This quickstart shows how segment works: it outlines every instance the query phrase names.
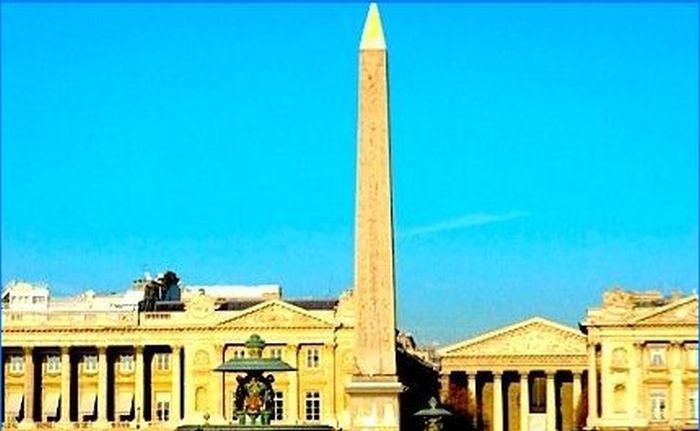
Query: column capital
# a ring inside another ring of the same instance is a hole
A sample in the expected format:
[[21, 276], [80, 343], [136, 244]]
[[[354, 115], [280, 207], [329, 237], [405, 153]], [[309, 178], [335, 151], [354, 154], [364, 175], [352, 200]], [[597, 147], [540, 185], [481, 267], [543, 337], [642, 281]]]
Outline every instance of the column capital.
[[31, 346], [23, 346], [22, 349], [24, 355], [27, 356], [32, 354], [33, 352], [33, 347]]
[[547, 379], [553, 379], [555, 376], [557, 372], [557, 370], [548, 369], [544, 370]]
[[96, 347], [98, 351], [99, 354], [106, 354], [106, 351], [108, 347], [108, 345], [104, 344], [98, 344]]
[[522, 380], [522, 378], [528, 378], [531, 371], [530, 369], [518, 369], [517, 371]]
[[574, 378], [578, 378], [580, 379], [584, 370], [578, 369], [572, 369], [571, 371]]
[[171, 344], [171, 349], [172, 353], [178, 353], [182, 350], [183, 346], [180, 344]]
[[145, 345], [143, 344], [135, 344], [133, 347], [135, 353], [139, 354], [143, 354], [144, 348], [145, 350]]
[[492, 374], [494, 379], [501, 379], [503, 374], [503, 370], [492, 370]]
[[70, 346], [66, 346], [64, 345], [65, 346], [60, 346], [60, 350], [62, 355], [69, 355], [70, 353]]

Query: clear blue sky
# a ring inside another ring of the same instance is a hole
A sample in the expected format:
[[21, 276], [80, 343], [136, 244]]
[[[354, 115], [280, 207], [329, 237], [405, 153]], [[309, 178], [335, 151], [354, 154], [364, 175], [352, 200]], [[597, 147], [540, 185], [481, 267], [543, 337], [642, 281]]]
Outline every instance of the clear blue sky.
[[[24, 5], [2, 5], [2, 283], [12, 279], [49, 282], [55, 294], [124, 290], [145, 271], [175, 270], [186, 283], [281, 283], [287, 297], [335, 296], [352, 284], [357, 88], [357, 48], [367, 4], [337, 5]], [[459, 4], [389, 4], [380, 5], [389, 52], [399, 325], [423, 342], [448, 342], [538, 314], [574, 326], [589, 307], [599, 304], [603, 290], [618, 283], [632, 289], [691, 290], [698, 286], [698, 10], [697, 4], [501, 5]]]

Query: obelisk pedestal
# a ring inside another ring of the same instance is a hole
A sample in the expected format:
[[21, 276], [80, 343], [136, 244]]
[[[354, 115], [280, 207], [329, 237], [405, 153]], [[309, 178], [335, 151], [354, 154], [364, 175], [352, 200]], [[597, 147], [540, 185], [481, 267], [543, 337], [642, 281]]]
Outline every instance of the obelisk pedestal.
[[387, 52], [377, 5], [372, 2], [367, 16], [360, 45], [359, 66], [359, 95], [355, 267], [354, 296], [356, 303], [355, 344], [355, 359], [358, 371], [346, 388], [350, 401], [350, 428], [355, 431], [372, 429], [399, 430], [399, 394], [403, 388], [396, 374], [396, 335], [392, 195], [391, 184], [388, 106]]

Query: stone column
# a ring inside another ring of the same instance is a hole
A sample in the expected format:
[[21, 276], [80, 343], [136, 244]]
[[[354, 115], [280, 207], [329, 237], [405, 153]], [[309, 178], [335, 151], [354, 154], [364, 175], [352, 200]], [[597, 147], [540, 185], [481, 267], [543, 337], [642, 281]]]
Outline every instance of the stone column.
[[[171, 369], [172, 373], [171, 378], [171, 394], [170, 417], [170, 421], [177, 425], [181, 419], [181, 381], [180, 377], [181, 371], [181, 346], [177, 345], [172, 345], [171, 362]], [[214, 373], [215, 378], [219, 376]]]
[[[334, 413], [335, 405], [335, 394], [336, 390], [335, 379], [331, 378], [325, 386], [326, 401], [324, 405], [322, 401], [321, 422], [332, 424], [334, 428], [338, 427], [337, 417]], [[330, 343], [328, 344], [324, 344], [323, 352], [321, 358], [321, 367], [322, 367], [332, 370], [333, 376], [335, 375], [335, 355], [336, 343]]]
[[[214, 374], [212, 389], [214, 404], [212, 411], [210, 413], [211, 417], [210, 421], [213, 423], [226, 423], [223, 414], [224, 410], [223, 406], [226, 398], [223, 381], [225, 373], [213, 372]], [[218, 343], [214, 345], [214, 357], [216, 358], [216, 362], [220, 363], [224, 361], [224, 344]], [[193, 412], [194, 410], [195, 403], [191, 403]]]
[[644, 376], [642, 375], [643, 365], [643, 344], [636, 341], [633, 346], [632, 362], [630, 366], [630, 373], [631, 375], [629, 388], [631, 396], [629, 398], [632, 404], [629, 411], [634, 413], [635, 416], [642, 419], [644, 416], [645, 401], [643, 387], [643, 383]]
[[527, 431], [529, 428], [529, 379], [529, 372], [526, 370], [520, 372], [520, 431]]
[[108, 394], [107, 381], [107, 371], [108, 365], [107, 350], [106, 346], [98, 346], [98, 376], [97, 413], [97, 422], [103, 423], [107, 421], [107, 398]]
[[61, 407], [60, 420], [61, 424], [66, 424], [70, 423], [70, 382], [71, 364], [69, 346], [61, 346], [61, 399], [60, 403]]
[[477, 375], [477, 372], [473, 372], [468, 374], [467, 375], [468, 385], [467, 389], [468, 393], [468, 398], [467, 402], [472, 414], [472, 424], [475, 430], [478, 428], [478, 410], [477, 387], [477, 383], [476, 379]]
[[572, 389], [572, 422], [574, 427], [578, 424], [578, 420], [580, 412], [579, 407], [580, 409], [581, 391], [582, 390], [581, 383], [581, 371], [577, 370], [572, 371], [573, 376]]
[[597, 386], [597, 375], [596, 352], [596, 343], [589, 343], [587, 347], [588, 351], [588, 389], [587, 393], [588, 399], [588, 404], [587, 427], [592, 428], [595, 426], [598, 418], [597, 411], [598, 407]]
[[[613, 398], [613, 385], [610, 377], [610, 373], [603, 373], [601, 372], [599, 376], [600, 380], [600, 409], [602, 418], [609, 418], [613, 411], [614, 396]], [[601, 344], [600, 359], [601, 370], [608, 369], [611, 365], [611, 347], [607, 344]]]
[[439, 392], [440, 399], [441, 404], [447, 404], [449, 399], [450, 393], [450, 376], [449, 371], [448, 373], [440, 375], [440, 394]]
[[288, 348], [290, 360], [290, 365], [296, 370], [290, 372], [289, 401], [289, 405], [287, 409], [289, 416], [289, 422], [292, 424], [299, 424], [299, 412], [300, 408], [299, 403], [299, 369], [298, 365], [299, 345], [289, 345]]
[[503, 431], [503, 405], [502, 382], [502, 373], [499, 371], [493, 371], [493, 424], [492, 431]]
[[556, 431], [556, 406], [555, 383], [555, 371], [547, 371], [546, 374], [546, 431]]
[[135, 376], [134, 399], [135, 422], [139, 424], [143, 422], [144, 412], [144, 370], [145, 372], [144, 363], [144, 345], [138, 345], [134, 347], [135, 361]]
[[671, 378], [671, 400], [669, 412], [672, 419], [680, 419], [685, 417], [684, 410], [684, 395], [682, 357], [682, 344], [679, 342], [672, 342], [670, 346], [670, 356], [669, 367]]
[[24, 355], [24, 416], [23, 423], [32, 425], [34, 417], [34, 397], [35, 393], [34, 388], [34, 368], [33, 351], [32, 347], [24, 347], [23, 351]]

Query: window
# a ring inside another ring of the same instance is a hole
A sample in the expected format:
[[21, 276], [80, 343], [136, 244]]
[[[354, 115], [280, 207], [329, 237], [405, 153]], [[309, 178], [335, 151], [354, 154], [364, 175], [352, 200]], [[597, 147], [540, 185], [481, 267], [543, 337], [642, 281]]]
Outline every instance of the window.
[[240, 359], [245, 358], [245, 349], [241, 348], [238, 348], [233, 351], [233, 358]]
[[664, 346], [660, 346], [650, 346], [650, 365], [653, 367], [661, 367], [665, 365], [665, 350], [666, 350]]
[[282, 348], [278, 347], [275, 347], [270, 349], [270, 356], [271, 358], [282, 359]]
[[56, 355], [50, 355], [48, 356], [47, 357], [47, 362], [46, 369], [48, 373], [59, 373], [61, 368], [60, 357]]
[[308, 421], [320, 421], [320, 393], [317, 391], [310, 391], [306, 392], [305, 403], [305, 419]]
[[309, 348], [307, 351], [306, 360], [306, 364], [308, 368], [317, 368], [319, 367], [320, 359], [320, 353], [318, 348]]
[[157, 371], [158, 370], [169, 370], [170, 368], [170, 353], [158, 353], [154, 355], [154, 359]]
[[651, 400], [651, 416], [652, 420], [664, 420], [666, 411], [666, 391], [655, 390], [657, 391], [652, 391], [650, 396]]
[[126, 354], [124, 355], [120, 355], [119, 359], [120, 371], [125, 372], [132, 372], [134, 369], [134, 356], [130, 354]]
[[693, 420], [698, 420], [699, 415], [698, 402], [698, 388], [693, 388], [688, 393], [688, 417]]
[[273, 420], [277, 420], [280, 421], [284, 419], [284, 394], [280, 391], [276, 391], [275, 394], [274, 400]]
[[83, 370], [87, 372], [93, 372], [97, 371], [98, 367], [98, 361], [97, 356], [93, 355], [85, 355], [84, 357]]
[[15, 373], [20, 373], [24, 372], [24, 358], [21, 356], [11, 356], [10, 359], [10, 372]]
[[164, 422], [169, 421], [169, 409], [170, 407], [169, 394], [157, 394], [156, 399], [157, 399], [156, 404], [156, 420], [160, 422]]

